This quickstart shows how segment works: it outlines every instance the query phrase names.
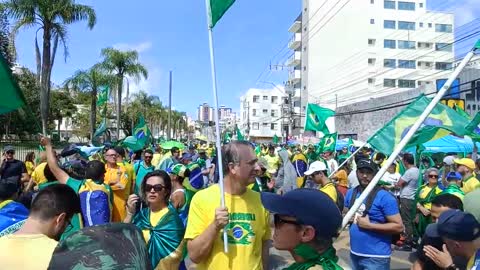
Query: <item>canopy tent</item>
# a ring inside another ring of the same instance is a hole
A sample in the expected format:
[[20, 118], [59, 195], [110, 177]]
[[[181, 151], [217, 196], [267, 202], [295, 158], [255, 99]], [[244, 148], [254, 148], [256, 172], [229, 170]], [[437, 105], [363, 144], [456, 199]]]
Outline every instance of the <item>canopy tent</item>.
[[[436, 153], [471, 153], [473, 150], [473, 142], [470, 137], [465, 136], [464, 138], [451, 135], [446, 136], [439, 139], [427, 142], [423, 144], [424, 149], [423, 152]], [[416, 148], [415, 147], [411, 147], [405, 150], [408, 152], [414, 153]], [[480, 143], [477, 142], [476, 145], [480, 148]]]

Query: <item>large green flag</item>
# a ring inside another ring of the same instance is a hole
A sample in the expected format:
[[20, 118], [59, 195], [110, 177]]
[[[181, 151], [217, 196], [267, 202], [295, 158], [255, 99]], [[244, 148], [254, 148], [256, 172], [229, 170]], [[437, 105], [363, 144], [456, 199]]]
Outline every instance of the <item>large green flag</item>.
[[467, 113], [461, 108], [455, 104], [454, 106], [454, 110], [459, 114], [464, 117], [468, 119], [471, 119], [470, 115]]
[[213, 28], [226, 12], [233, 4], [236, 0], [210, 0], [209, 15], [209, 28]]
[[17, 83], [14, 79], [10, 68], [6, 62], [3, 56], [0, 55], [0, 80], [1, 88], [0, 93], [2, 94], [2, 98], [0, 100], [0, 114], [4, 114], [13, 111], [22, 107], [26, 105], [25, 98], [19, 87]]
[[320, 142], [319, 141], [318, 153], [331, 152], [335, 152], [336, 150], [336, 144], [338, 135], [337, 133], [333, 133], [331, 134], [325, 134], [324, 137], [323, 136]]
[[109, 87], [107, 86], [101, 86], [100, 88], [99, 86], [99, 91], [97, 97], [97, 106], [101, 106], [107, 103], [108, 99], [109, 91]]
[[104, 118], [96, 130], [94, 134], [94, 138], [95, 138], [103, 134], [107, 129], [107, 122], [105, 118]]
[[335, 112], [332, 110], [318, 106], [318, 105], [308, 103], [306, 110], [306, 117], [305, 130], [316, 131], [320, 131], [325, 134], [329, 134], [330, 132], [326, 124], [327, 119], [334, 116]]
[[133, 137], [135, 137], [141, 144], [142, 142], [144, 146], [150, 138], [151, 137], [151, 133], [145, 121], [144, 117], [140, 115], [136, 126], [134, 127], [133, 132]]
[[[382, 128], [369, 138], [368, 143], [378, 151], [388, 155], [392, 153], [395, 148], [425, 110], [431, 100], [423, 95], [421, 95], [398, 114]], [[464, 127], [469, 123], [468, 119], [460, 115], [454, 110], [444, 104], [438, 103], [406, 146], [414, 146], [449, 135], [451, 132], [461, 137], [469, 133]]]
[[236, 128], [237, 140], [240, 141], [244, 141], [245, 139], [239, 128], [238, 127]]

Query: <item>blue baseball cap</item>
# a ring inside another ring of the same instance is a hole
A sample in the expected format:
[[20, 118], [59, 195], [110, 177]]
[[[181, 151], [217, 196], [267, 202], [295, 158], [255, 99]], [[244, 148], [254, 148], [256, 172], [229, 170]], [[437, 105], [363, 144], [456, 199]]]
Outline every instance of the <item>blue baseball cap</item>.
[[192, 156], [193, 157], [190, 153], [183, 153], [180, 159], [183, 160], [192, 160]]
[[337, 206], [329, 196], [323, 192], [315, 189], [308, 189], [303, 188], [290, 191], [283, 195], [279, 195], [274, 193], [262, 192], [261, 195], [261, 200], [264, 207], [272, 213], [296, 218], [299, 223], [312, 226], [315, 228], [316, 234], [326, 238], [332, 238], [338, 236], [338, 232], [341, 226], [342, 220], [341, 214]]
[[446, 176], [447, 182], [450, 179], [461, 180], [462, 178], [461, 174], [457, 172], [449, 172]]
[[443, 237], [457, 241], [462, 241], [467, 242], [472, 241], [480, 237], [480, 224], [473, 215], [459, 210], [452, 210], [454, 209], [445, 211], [441, 214], [436, 224], [430, 224], [427, 228], [426, 232], [428, 236], [433, 237]]

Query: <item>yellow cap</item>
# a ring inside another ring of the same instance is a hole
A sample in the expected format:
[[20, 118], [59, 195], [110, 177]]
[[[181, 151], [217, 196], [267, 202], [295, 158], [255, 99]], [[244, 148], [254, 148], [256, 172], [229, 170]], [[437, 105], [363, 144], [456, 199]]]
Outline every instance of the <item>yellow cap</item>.
[[471, 159], [467, 158], [464, 158], [460, 159], [455, 159], [454, 162], [455, 163], [459, 165], [461, 165], [465, 166], [473, 171], [476, 167], [475, 162]]

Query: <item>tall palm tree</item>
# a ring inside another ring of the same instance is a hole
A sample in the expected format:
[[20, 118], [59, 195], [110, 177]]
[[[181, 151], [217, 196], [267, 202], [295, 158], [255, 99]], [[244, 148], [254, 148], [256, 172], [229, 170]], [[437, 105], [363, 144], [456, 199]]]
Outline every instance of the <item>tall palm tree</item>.
[[105, 73], [103, 69], [102, 70], [98, 64], [93, 66], [87, 70], [79, 70], [75, 72], [73, 76], [67, 79], [64, 83], [67, 87], [71, 88], [76, 91], [89, 92], [91, 97], [90, 110], [90, 140], [93, 141], [93, 136], [95, 132], [96, 126], [96, 114], [97, 106], [96, 108], [98, 90], [102, 86], [109, 86], [112, 90], [116, 85], [116, 77], [112, 75]]
[[[13, 36], [17, 33], [20, 28], [36, 28], [35, 47], [37, 70], [37, 81], [40, 86], [40, 103], [42, 126], [43, 133], [46, 134], [49, 111], [50, 93], [51, 83], [50, 85], [51, 74], [59, 42], [63, 47], [65, 61], [68, 55], [67, 38], [67, 25], [81, 21], [88, 21], [88, 26], [91, 30], [96, 22], [96, 15], [94, 9], [86, 5], [76, 4], [74, 0], [7, 0], [0, 4], [0, 8], [6, 10], [7, 14], [16, 21], [12, 31]], [[43, 41], [41, 54], [38, 42], [37, 35], [41, 30], [43, 34], [42, 37]]]
[[138, 62], [138, 52], [133, 50], [131, 51], [123, 51], [117, 50], [113, 48], [105, 48], [100, 52], [104, 59], [102, 63], [103, 68], [113, 74], [117, 77], [117, 110], [116, 114], [117, 126], [117, 139], [119, 139], [120, 131], [120, 120], [123, 84], [123, 80], [126, 76], [131, 77], [138, 82], [142, 78], [148, 78], [148, 72], [145, 66]]

